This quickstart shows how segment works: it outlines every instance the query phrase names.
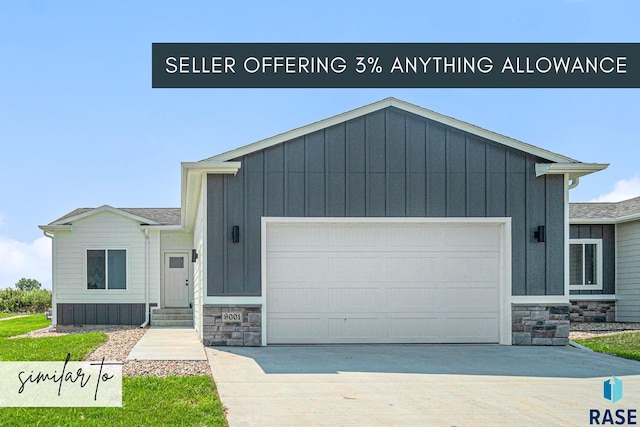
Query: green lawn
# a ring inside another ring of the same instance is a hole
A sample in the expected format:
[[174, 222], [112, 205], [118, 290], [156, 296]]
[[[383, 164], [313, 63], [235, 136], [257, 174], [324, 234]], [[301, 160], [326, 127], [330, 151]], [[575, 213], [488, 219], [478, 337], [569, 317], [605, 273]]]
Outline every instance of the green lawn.
[[576, 339], [574, 341], [586, 347], [598, 352], [611, 354], [625, 358], [640, 361], [640, 332], [627, 332], [618, 334], [604, 336], [585, 339]]
[[[6, 408], [0, 407], [0, 426], [21, 426], [29, 425], [62, 426], [146, 426], [169, 425], [194, 426], [227, 426], [223, 408], [218, 395], [213, 379], [207, 376], [161, 378], [155, 377], [123, 377], [123, 406], [119, 408]], [[107, 340], [107, 334], [97, 332], [42, 338], [7, 338], [47, 326], [49, 322], [41, 314], [0, 322], [0, 361], [35, 361], [39, 360], [62, 361], [66, 358], [67, 353], [71, 353], [71, 360], [82, 360], [92, 351]]]
[[0, 319], [4, 318], [11, 317], [18, 315], [17, 313], [10, 313], [0, 312]]
[[171, 377], [167, 378], [147, 377], [123, 377], [123, 407], [119, 408], [0, 408], [0, 425], [7, 426], [41, 425], [66, 426], [146, 426], [169, 425], [192, 426], [227, 426], [222, 406], [212, 379], [207, 376], [197, 376], [193, 377]]
[[36, 314], [29, 316], [6, 320], [0, 322], [0, 338], [4, 338], [24, 334], [28, 332], [50, 326], [51, 321], [46, 319], [45, 314]]

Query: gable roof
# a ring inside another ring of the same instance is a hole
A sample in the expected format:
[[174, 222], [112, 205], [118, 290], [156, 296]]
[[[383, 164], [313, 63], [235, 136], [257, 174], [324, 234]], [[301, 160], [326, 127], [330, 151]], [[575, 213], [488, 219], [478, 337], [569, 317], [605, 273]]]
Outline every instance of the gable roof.
[[98, 208], [79, 208], [50, 223], [49, 225], [65, 225], [82, 218], [96, 214], [100, 212], [109, 211], [138, 221], [145, 224], [156, 225], [180, 225], [181, 213], [181, 208], [115, 208], [105, 205]]
[[597, 220], [592, 222], [613, 222], [629, 220], [640, 218], [640, 196], [634, 198], [618, 202], [596, 202], [574, 203], [570, 203], [570, 220]]
[[395, 98], [391, 97], [302, 127], [217, 155], [203, 160], [200, 162], [227, 161], [244, 156], [322, 129], [390, 107], [396, 108], [446, 125], [460, 130], [516, 149], [556, 163], [582, 163], [576, 160], [526, 143], [436, 112]]

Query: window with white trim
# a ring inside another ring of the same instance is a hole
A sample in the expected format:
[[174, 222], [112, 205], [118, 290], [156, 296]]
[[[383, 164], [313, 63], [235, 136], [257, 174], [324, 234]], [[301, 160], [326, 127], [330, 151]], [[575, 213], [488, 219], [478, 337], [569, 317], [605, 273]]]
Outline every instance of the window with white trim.
[[570, 253], [569, 257], [570, 269], [570, 290], [602, 290], [602, 239], [570, 239]]
[[127, 280], [126, 262], [127, 255], [125, 249], [102, 249], [98, 250], [94, 249], [90, 249], [86, 251], [86, 267], [87, 289], [112, 290], [126, 290]]

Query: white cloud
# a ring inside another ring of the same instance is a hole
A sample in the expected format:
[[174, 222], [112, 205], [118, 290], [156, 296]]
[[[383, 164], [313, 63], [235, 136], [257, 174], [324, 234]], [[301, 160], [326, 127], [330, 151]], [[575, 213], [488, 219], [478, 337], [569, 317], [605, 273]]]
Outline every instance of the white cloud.
[[22, 277], [35, 279], [41, 282], [45, 288], [51, 289], [51, 240], [44, 236], [38, 238], [31, 243], [23, 242], [5, 237], [0, 236], [0, 289], [14, 286], [17, 281]]
[[622, 179], [615, 183], [613, 190], [608, 193], [601, 195], [591, 202], [617, 202], [640, 196], [640, 175], [637, 175], [629, 179]]

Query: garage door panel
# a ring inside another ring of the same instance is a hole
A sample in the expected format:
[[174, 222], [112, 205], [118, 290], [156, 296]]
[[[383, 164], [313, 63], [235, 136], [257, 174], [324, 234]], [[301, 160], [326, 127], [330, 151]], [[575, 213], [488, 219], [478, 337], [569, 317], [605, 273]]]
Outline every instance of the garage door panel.
[[319, 286], [313, 287], [301, 286], [295, 284], [287, 286], [273, 286], [270, 290], [270, 297], [267, 301], [267, 308], [269, 312], [278, 313], [286, 312], [288, 313], [311, 312], [315, 312], [319, 306], [328, 307], [327, 290]]
[[329, 283], [339, 283], [344, 281], [365, 283], [377, 280], [380, 276], [385, 274], [384, 265], [381, 265], [379, 256], [373, 256], [356, 253], [346, 257], [336, 257], [332, 256], [328, 258], [327, 267], [327, 274]]
[[445, 271], [442, 267], [442, 257], [435, 254], [428, 253], [417, 256], [413, 253], [403, 255], [395, 253], [387, 257], [388, 273], [390, 278], [393, 278], [394, 281], [416, 281], [420, 282], [431, 281], [442, 281], [445, 277]]
[[465, 315], [450, 315], [445, 317], [444, 322], [446, 342], [476, 343], [481, 342], [498, 342], [498, 334], [497, 334], [499, 318], [497, 314], [473, 315]]
[[375, 287], [332, 287], [328, 289], [328, 304], [327, 308], [332, 311], [349, 310], [353, 312], [371, 312], [373, 307], [379, 307], [384, 305], [386, 298], [386, 290]]
[[496, 288], [485, 283], [473, 284], [469, 284], [465, 283], [465, 285], [449, 286], [444, 289], [444, 294], [445, 298], [442, 307], [446, 307], [446, 311], [453, 311], [458, 312], [471, 311], [475, 312], [480, 311], [487, 311], [487, 307], [493, 308], [495, 313], [499, 313], [495, 303], [498, 300], [499, 294]]
[[321, 248], [326, 247], [327, 240], [327, 236], [325, 231], [319, 228], [303, 224], [271, 224], [267, 231], [267, 239], [269, 243], [270, 251], [287, 250], [291, 251], [291, 248], [311, 250], [315, 248]]
[[387, 289], [387, 297], [388, 305], [380, 307], [385, 311], [393, 313], [398, 311], [437, 312], [438, 308], [442, 305], [442, 294], [439, 287], [425, 285], [420, 287], [416, 286], [405, 286], [403, 287], [395, 287]]
[[348, 248], [370, 248], [386, 245], [386, 230], [370, 225], [351, 226], [339, 225], [335, 225], [327, 227], [327, 241], [329, 250], [344, 250]]
[[268, 258], [269, 266], [267, 279], [269, 283], [280, 282], [288, 282], [303, 283], [312, 278], [323, 280], [327, 271], [326, 259], [321, 256], [288, 252], [277, 254], [273, 254]]
[[312, 317], [302, 315], [298, 316], [275, 316], [269, 319], [267, 331], [267, 335], [269, 342], [274, 344], [287, 343], [311, 343], [325, 341], [328, 339], [326, 318], [317, 317]]
[[349, 312], [348, 317], [338, 316], [328, 317], [328, 328], [329, 338], [334, 339], [348, 339], [352, 342], [375, 342], [382, 334], [386, 336], [386, 322], [376, 316], [369, 316], [357, 317]]
[[489, 281], [496, 282], [499, 278], [499, 262], [497, 254], [490, 256], [482, 256], [466, 254], [456, 254], [458, 255], [445, 257], [441, 267], [446, 273], [446, 280], [453, 282], [467, 281], [471, 280], [478, 281]]
[[[278, 224], [272, 229], [272, 224], [267, 223], [267, 340], [271, 343], [379, 343], [498, 342], [501, 271], [501, 226], [491, 223], [457, 224], [437, 223], [310, 223]], [[276, 237], [275, 245], [269, 240]], [[287, 244], [292, 237], [293, 245]], [[304, 242], [316, 238], [315, 242]]]
[[432, 343], [439, 342], [440, 319], [439, 316], [417, 315], [417, 317], [392, 317], [388, 318], [388, 339], [398, 338], [406, 342], [425, 342]]

